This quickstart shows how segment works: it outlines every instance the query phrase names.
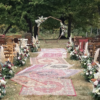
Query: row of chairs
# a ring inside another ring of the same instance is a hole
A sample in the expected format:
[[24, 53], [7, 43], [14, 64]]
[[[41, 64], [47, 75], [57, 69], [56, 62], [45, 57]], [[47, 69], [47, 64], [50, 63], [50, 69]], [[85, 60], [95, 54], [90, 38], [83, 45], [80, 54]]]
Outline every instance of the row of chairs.
[[[73, 40], [75, 44], [75, 46], [80, 45], [79, 51], [80, 50], [82, 52], [83, 52], [85, 47], [85, 43], [88, 42], [88, 49], [90, 53], [90, 55], [93, 59], [94, 58], [95, 53], [98, 48], [100, 48], [100, 37], [94, 38], [90, 37], [84, 38], [81, 36], [75, 36], [73, 39]], [[98, 59], [100, 63], [100, 58], [98, 58]]]

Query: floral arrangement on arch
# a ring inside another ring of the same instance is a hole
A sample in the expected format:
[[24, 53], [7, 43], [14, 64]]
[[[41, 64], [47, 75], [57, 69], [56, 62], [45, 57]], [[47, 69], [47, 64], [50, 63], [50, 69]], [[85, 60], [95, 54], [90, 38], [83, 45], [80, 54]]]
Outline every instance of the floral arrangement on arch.
[[5, 63], [2, 67], [2, 71], [1, 72], [2, 76], [6, 78], [7, 79], [9, 79], [13, 77], [15, 72], [14, 73], [14, 68], [13, 64], [10, 64], [12, 63], [8, 61], [6, 62]]
[[34, 21], [36, 22], [38, 27], [39, 27], [41, 23], [42, 23], [49, 18], [45, 17], [41, 16], [42, 17], [38, 17], [40, 18]]
[[0, 73], [0, 99], [4, 97], [6, 94], [6, 89], [5, 88], [6, 82]]
[[62, 31], [61, 36], [64, 36], [65, 33], [67, 33], [67, 26], [65, 25], [61, 22], [60, 21], [61, 29]]

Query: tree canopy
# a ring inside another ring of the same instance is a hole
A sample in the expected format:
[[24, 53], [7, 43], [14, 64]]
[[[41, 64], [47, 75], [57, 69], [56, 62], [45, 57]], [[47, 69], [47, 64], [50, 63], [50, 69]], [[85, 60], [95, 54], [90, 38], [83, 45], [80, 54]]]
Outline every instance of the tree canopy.
[[[71, 30], [71, 29], [76, 28], [82, 27], [84, 30], [88, 25], [90, 26], [94, 26], [98, 27], [99, 25], [100, 7], [100, 1], [98, 0], [0, 0], [0, 22], [1, 26], [3, 24], [8, 25], [8, 30], [11, 26], [15, 25], [20, 29], [28, 32], [33, 33], [32, 29], [35, 25], [36, 26], [35, 20], [39, 18], [38, 17], [42, 16], [46, 17], [51, 16], [53, 16], [57, 18], [62, 20], [63, 23], [68, 25], [68, 37], [70, 36]], [[42, 26], [48, 29], [50, 29], [59, 28], [60, 24], [58, 24], [59, 22], [52, 20], [54, 19], [50, 19], [44, 23]], [[6, 30], [5, 34], [7, 32]]]

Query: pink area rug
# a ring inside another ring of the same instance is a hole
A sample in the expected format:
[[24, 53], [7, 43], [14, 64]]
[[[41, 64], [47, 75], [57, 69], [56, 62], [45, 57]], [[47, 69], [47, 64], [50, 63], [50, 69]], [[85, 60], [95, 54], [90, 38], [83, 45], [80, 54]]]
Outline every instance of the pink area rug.
[[33, 64], [38, 64], [36, 65], [43, 64], [68, 64], [66, 60], [62, 58], [34, 58], [30, 57], [30, 63]]
[[42, 47], [41, 52], [57, 52], [55, 53], [59, 52], [60, 53], [65, 52], [67, 51], [63, 48], [43, 48]]
[[45, 78], [45, 80], [60, 79], [69, 77], [76, 74], [80, 72], [82, 70], [70, 69], [66, 70], [68, 69], [57, 69], [51, 68], [53, 69], [49, 68], [46, 68], [46, 66], [40, 65], [35, 65], [33, 66], [32, 66], [21, 71], [14, 76], [11, 80], [12, 80], [22, 85], [27, 86], [34, 86], [34, 84], [35, 84], [39, 85], [37, 84], [43, 85], [43, 81]]
[[40, 53], [38, 56], [38, 57], [43, 58], [67, 58], [67, 53], [66, 52], [64, 53], [48, 53], [42, 52], [44, 53]]
[[39, 86], [39, 84], [37, 87], [37, 85], [33, 87], [25, 87], [23, 86], [20, 92], [21, 95], [63, 95], [72, 96], [76, 96], [76, 93], [71, 80], [69, 79], [63, 79], [59, 80], [44, 80], [43, 83], [47, 85], [43, 86]]
[[38, 81], [37, 81], [25, 76], [16, 76], [11, 79], [11, 80], [16, 82], [20, 84], [21, 85], [25, 86], [26, 87], [33, 87], [39, 85], [40, 86], [41, 85], [45, 85], [45, 84]]

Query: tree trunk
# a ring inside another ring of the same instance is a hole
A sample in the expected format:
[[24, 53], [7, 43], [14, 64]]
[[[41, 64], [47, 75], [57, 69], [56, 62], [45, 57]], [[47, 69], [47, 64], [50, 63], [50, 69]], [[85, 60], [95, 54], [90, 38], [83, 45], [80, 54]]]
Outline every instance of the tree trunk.
[[69, 38], [71, 33], [71, 15], [69, 15], [68, 20], [68, 37], [66, 38]]
[[25, 19], [28, 25], [29, 30], [28, 28], [27, 32], [32, 34], [30, 35], [33, 36], [32, 31], [32, 23], [30, 19], [26, 17], [28, 16], [25, 16], [25, 18]]
[[37, 34], [38, 36], [38, 29], [37, 24], [35, 24], [34, 29], [34, 35], [35, 39]]
[[5, 35], [12, 26], [11, 24], [10, 24], [5, 31], [4, 33]]

